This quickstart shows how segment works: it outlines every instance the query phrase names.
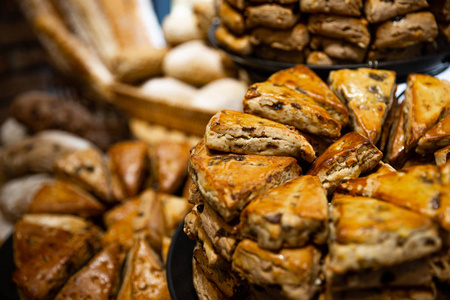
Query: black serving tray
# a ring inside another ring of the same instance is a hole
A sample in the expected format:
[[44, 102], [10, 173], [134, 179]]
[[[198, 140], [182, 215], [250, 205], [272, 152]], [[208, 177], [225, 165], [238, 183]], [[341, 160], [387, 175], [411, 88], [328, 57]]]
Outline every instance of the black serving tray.
[[12, 234], [3, 244], [0, 250], [0, 299], [5, 300], [20, 300], [15, 284], [12, 281], [12, 274], [15, 268], [14, 260], [13, 255], [13, 239]]
[[189, 239], [183, 230], [184, 222], [182, 222], [174, 234], [170, 247], [167, 260], [167, 280], [170, 294], [172, 300], [198, 300], [198, 297], [194, 288], [193, 283], [192, 267], [193, 251], [196, 243], [197, 242]]
[[[397, 82], [400, 83], [406, 82], [407, 76], [412, 73], [423, 73], [431, 75], [436, 75], [440, 73], [450, 66], [450, 50], [446, 49], [436, 53], [410, 59], [381, 62], [372, 62], [357, 64], [315, 65], [306, 65], [316, 73], [322, 80], [326, 81], [330, 72], [334, 70], [343, 69], [369, 68], [391, 70], [396, 71], [397, 77]], [[215, 37], [215, 32], [221, 21], [215, 20], [211, 26], [208, 33], [209, 40], [212, 45], [228, 53], [233, 61], [238, 65], [248, 71], [250, 76], [253, 81], [264, 81], [272, 74], [278, 71], [292, 67], [296, 65], [295, 63], [280, 62], [271, 60], [267, 60], [248, 56], [242, 56], [232, 52], [220, 46]]]

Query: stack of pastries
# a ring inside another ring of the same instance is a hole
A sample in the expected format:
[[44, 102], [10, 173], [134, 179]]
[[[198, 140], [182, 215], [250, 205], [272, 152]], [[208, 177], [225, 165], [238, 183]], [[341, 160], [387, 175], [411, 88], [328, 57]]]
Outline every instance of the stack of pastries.
[[16, 144], [5, 146], [0, 153], [0, 164], [3, 177], [9, 179], [0, 190], [0, 207], [3, 213], [15, 223], [13, 237], [13, 250], [16, 269], [12, 274], [12, 278], [22, 299], [170, 299], [165, 272], [165, 263], [172, 237], [177, 227], [191, 207], [182, 195], [186, 177], [191, 144], [187, 142], [167, 140], [150, 145], [138, 140], [124, 141], [111, 145], [105, 153], [86, 141], [77, 147], [67, 147], [68, 136], [60, 136], [57, 141], [51, 140], [41, 133], [38, 137], [30, 137]]
[[[329, 75], [329, 86], [303, 64], [274, 74], [266, 81], [250, 86], [243, 100], [244, 112], [225, 110], [214, 115], [207, 125], [204, 137], [191, 151], [189, 171], [192, 181], [188, 199], [194, 207], [185, 218], [184, 230], [189, 237], [197, 241], [193, 255], [193, 283], [200, 299], [432, 299], [444, 295], [450, 276], [448, 229], [450, 194], [450, 164], [448, 152], [448, 138], [435, 139], [437, 167], [434, 162], [410, 165], [398, 170], [382, 160], [389, 160], [382, 151], [391, 140], [390, 128], [398, 107], [395, 97], [396, 75], [392, 71], [364, 69], [335, 71]], [[408, 82], [418, 84], [423, 80], [430, 93], [415, 93], [415, 97], [429, 104], [429, 110], [441, 110], [432, 125], [420, 113], [413, 114], [416, 126], [437, 127], [445, 132], [445, 126], [439, 124], [447, 115], [449, 104], [440, 89], [446, 89], [449, 84], [427, 75], [412, 74]], [[431, 99], [440, 104], [436, 108]]]
[[[449, 1], [428, 0], [412, 1], [352, 0], [348, 1], [310, 0], [282, 0], [276, 1], [254, 0], [243, 0], [239, 1], [223, 0], [218, 11], [222, 24], [216, 32], [218, 43], [227, 49], [242, 55], [250, 55], [267, 59], [297, 63], [303, 59], [309, 64], [327, 65], [349, 63], [361, 63], [367, 61], [390, 61], [417, 57], [442, 48], [449, 40], [450, 33], [449, 26], [450, 16]], [[272, 29], [254, 28], [254, 17], [258, 17], [258, 22], [267, 21], [271, 18], [278, 18], [275, 24], [258, 24]], [[255, 12], [269, 11], [269, 7], [273, 11], [270, 18], [266, 15], [257, 16]], [[291, 10], [296, 19], [282, 27], [287, 16], [291, 17]], [[282, 9], [287, 12], [281, 14]]]

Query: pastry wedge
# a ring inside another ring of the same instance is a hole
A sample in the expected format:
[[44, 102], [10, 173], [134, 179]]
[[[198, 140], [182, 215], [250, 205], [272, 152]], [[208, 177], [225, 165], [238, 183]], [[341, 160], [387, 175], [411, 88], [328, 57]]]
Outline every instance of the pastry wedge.
[[381, 0], [367, 0], [364, 4], [364, 12], [366, 17], [370, 23], [378, 23], [392, 18], [401, 15], [427, 7], [429, 6], [426, 0], [417, 0], [391, 1], [389, 2]]
[[148, 147], [144, 142], [138, 141], [126, 141], [115, 144], [109, 148], [108, 153], [112, 162], [113, 170], [117, 175], [126, 192], [127, 197], [135, 196], [137, 194], [143, 183], [148, 164], [147, 155]]
[[71, 181], [94, 194], [107, 203], [115, 203], [117, 200], [113, 198], [111, 183], [110, 173], [102, 153], [95, 149], [88, 149], [86, 150], [74, 151], [62, 157], [55, 162], [55, 167], [54, 167], [56, 174], [63, 178]]
[[307, 26], [310, 33], [328, 37], [343, 40], [356, 45], [364, 49], [368, 48], [370, 41], [370, 36], [367, 19], [361, 18], [356, 18], [336, 15], [314, 14], [309, 17]]
[[57, 180], [46, 183], [37, 191], [27, 209], [27, 213], [45, 213], [68, 214], [72, 214], [84, 217], [94, 217], [99, 216], [107, 209], [104, 205], [81, 188], [68, 182], [59, 180]]
[[450, 145], [450, 114], [441, 120], [434, 126], [423, 135], [419, 140], [416, 148], [416, 152], [420, 154], [431, 153], [442, 148]]
[[256, 46], [263, 44], [272, 47], [272, 48], [287, 51], [301, 51], [308, 45], [309, 41], [309, 34], [305, 25], [306, 24], [298, 23], [292, 29], [282, 30], [277, 30], [261, 27], [253, 29], [249, 35], [251, 43]]
[[205, 140], [206, 146], [210, 149], [226, 152], [231, 152], [241, 154], [275, 155], [280, 156], [291, 156], [302, 159], [308, 162], [312, 162], [315, 157], [314, 149], [308, 142], [294, 127], [278, 123], [273, 121], [249, 114], [228, 110], [224, 110], [214, 115], [209, 122], [206, 128]]
[[323, 13], [340, 15], [353, 16], [360, 16], [363, 4], [363, 0], [352, 0], [345, 2], [340, 1], [316, 0], [302, 0], [300, 3], [300, 8], [303, 13], [314, 13], [312, 14]]
[[134, 246], [129, 252], [126, 260], [122, 284], [116, 299], [120, 300], [143, 299], [169, 300], [170, 296], [167, 284], [165, 271], [157, 255], [145, 240], [141, 238], [136, 241]]
[[214, 155], [206, 148], [204, 139], [202, 139], [192, 151], [190, 160], [189, 171], [194, 183], [198, 188], [208, 204], [220, 214], [227, 223], [239, 215], [240, 211], [253, 199], [258, 195], [270, 188], [280, 184], [301, 174], [301, 169], [294, 158], [290, 157], [250, 155], [218, 154]]
[[227, 49], [242, 56], [246, 56], [250, 55], [253, 51], [253, 47], [250, 41], [250, 37], [247, 35], [237, 36], [230, 32], [224, 25], [220, 25], [215, 31], [215, 35], [218, 44]]
[[432, 12], [423, 11], [425, 12], [419, 12], [409, 13], [402, 17], [396, 20], [386, 21], [377, 27], [374, 40], [372, 45], [372, 49], [403, 48], [425, 42], [431, 42], [438, 36], [438, 26]]
[[323, 154], [316, 159], [306, 175], [313, 175], [317, 176], [329, 195], [340, 184], [345, 181], [350, 179], [359, 177], [360, 174], [370, 170], [376, 166], [380, 161], [382, 157], [382, 152], [377, 149], [367, 138], [356, 132], [352, 132], [345, 135], [326, 149]]
[[63, 284], [91, 258], [100, 248], [101, 229], [89, 222], [79, 217], [68, 215], [33, 214], [25, 215], [16, 223], [13, 242], [14, 258], [16, 269], [12, 275], [12, 280], [16, 284], [21, 297], [28, 299], [53, 299]]
[[193, 207], [185, 199], [174, 195], [160, 193], [158, 196], [161, 202], [164, 219], [164, 228], [167, 236], [172, 236], [179, 225], [183, 220], [185, 216], [190, 210]]
[[415, 147], [419, 139], [443, 117], [449, 112], [450, 102], [450, 84], [428, 75], [422, 74], [409, 74], [407, 82], [407, 87], [405, 93], [405, 103], [404, 107], [405, 117], [405, 144], [407, 149], [411, 149]]
[[402, 287], [430, 286], [433, 280], [431, 271], [429, 267], [429, 259], [426, 258], [416, 260], [394, 265], [394, 266], [377, 269], [366, 269], [358, 271], [352, 271], [342, 274], [335, 273], [325, 266], [326, 285], [328, 290], [337, 291], [361, 289]]
[[441, 166], [445, 165], [446, 163], [450, 161], [450, 145], [439, 150], [434, 153], [436, 164], [436, 165]]
[[155, 181], [159, 192], [172, 194], [178, 191], [181, 187], [187, 175], [187, 171], [189, 158], [189, 151], [191, 146], [188, 142], [180, 141], [168, 141], [163, 141], [155, 145], [150, 148], [151, 169], [152, 177]]
[[208, 266], [207, 258], [205, 253], [201, 246], [201, 244], [197, 244], [194, 249], [193, 260], [193, 264], [194, 264], [201, 269], [208, 279], [210, 281], [229, 299], [243, 299], [247, 291], [247, 286], [231, 269], [231, 264], [224, 268], [213, 268]]
[[366, 185], [355, 185], [351, 183], [346, 185], [341, 186], [340, 191], [354, 195], [358, 195], [380, 199], [411, 210], [433, 219], [437, 223], [446, 230], [450, 230], [450, 213], [449, 215], [450, 199], [448, 189], [442, 182], [441, 173], [438, 167], [431, 165], [420, 165], [403, 169], [397, 172], [392, 172], [367, 179]]
[[405, 104], [404, 100], [401, 104], [392, 108], [395, 109], [394, 118], [390, 131], [389, 136], [386, 147], [385, 154], [385, 160], [395, 168], [400, 169], [404, 164], [408, 158], [408, 153], [405, 146], [405, 132], [404, 128], [405, 120], [405, 113], [403, 108]]
[[204, 272], [200, 265], [197, 261], [193, 260], [193, 284], [199, 300], [210, 300], [214, 299], [219, 300], [227, 300], [229, 299], [213, 282], [209, 280], [207, 276]]
[[384, 122], [392, 105], [396, 87], [396, 74], [394, 71], [382, 70], [377, 70], [366, 68], [361, 68], [356, 70], [342, 69], [331, 72], [328, 79], [331, 88], [342, 101], [347, 104], [350, 115], [350, 122], [353, 130], [360, 133], [369, 138], [372, 143], [376, 144], [380, 137]]
[[243, 100], [244, 112], [252, 114], [295, 127], [301, 131], [332, 138], [340, 137], [341, 125], [323, 108], [318, 105], [312, 98], [307, 95], [283, 85], [271, 82], [263, 82], [254, 84], [250, 86]]
[[277, 29], [287, 29], [291, 28], [296, 24], [299, 19], [300, 15], [296, 10], [294, 5], [287, 5], [283, 6], [278, 4], [264, 3], [265, 4], [254, 6], [248, 6], [245, 10], [245, 24], [246, 28], [264, 27], [268, 28]]
[[313, 36], [310, 44], [312, 48], [316, 50], [320, 49], [330, 57], [341, 61], [345, 61], [357, 63], [362, 63], [365, 58], [367, 50], [356, 45], [348, 42], [337, 39], [318, 36]]
[[437, 226], [429, 219], [417, 213], [394, 205], [389, 203], [371, 198], [359, 197], [339, 194], [335, 194], [332, 201], [331, 220], [331, 230], [329, 252], [330, 258], [328, 266], [333, 273], [343, 274], [349, 271], [357, 271], [370, 268], [387, 267], [425, 257], [439, 250], [441, 245]]
[[311, 299], [319, 287], [314, 284], [319, 275], [320, 267], [319, 261], [321, 256], [320, 252], [312, 246], [296, 249], [283, 249], [277, 252], [273, 252], [259, 248], [257, 243], [248, 239], [244, 239], [239, 243], [233, 256], [232, 269], [245, 279], [250, 283], [262, 286], [280, 285], [280, 294], [287, 299]]
[[308, 96], [329, 113], [334, 119], [340, 123], [343, 128], [348, 124], [348, 111], [346, 107], [336, 96], [330, 89], [327, 84], [308, 67], [304, 65], [297, 65], [297, 66], [284, 70], [278, 72], [270, 76], [268, 80], [269, 81], [275, 84], [279, 84], [284, 85]]
[[304, 246], [309, 242], [313, 241], [317, 244], [322, 244], [326, 243], [328, 231], [328, 203], [325, 190], [317, 177], [306, 175], [288, 181], [263, 193], [253, 200], [241, 213], [241, 232], [246, 236], [254, 239], [258, 242], [258, 246], [265, 249], [278, 250], [282, 248], [296, 248]]
[[55, 298], [55, 300], [72, 299], [88, 299], [90, 298], [102, 300], [108, 300], [116, 296], [119, 286], [122, 267], [125, 256], [119, 244], [112, 244], [105, 248], [98, 253], [80, 270], [70, 278]]
[[244, 16], [240, 12], [235, 9], [229, 4], [225, 0], [221, 0], [218, 5], [218, 9], [217, 13], [221, 21], [227, 29], [237, 36], [243, 35], [246, 29], [245, 24]]

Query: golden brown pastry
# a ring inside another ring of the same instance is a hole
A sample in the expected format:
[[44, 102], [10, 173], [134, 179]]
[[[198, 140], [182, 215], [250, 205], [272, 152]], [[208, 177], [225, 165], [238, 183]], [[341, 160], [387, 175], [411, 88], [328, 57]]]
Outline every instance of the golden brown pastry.
[[171, 236], [174, 234], [179, 225], [183, 220], [185, 216], [190, 210], [193, 207], [187, 201], [186, 199], [174, 195], [159, 193], [158, 197], [161, 202], [164, 220], [164, 227], [166, 235]]
[[107, 300], [116, 296], [119, 287], [120, 279], [120, 275], [122, 268], [123, 261], [125, 256], [119, 244], [112, 244], [105, 248], [98, 253], [80, 270], [70, 278], [55, 298], [56, 300], [71, 299], [92, 299]]
[[269, 46], [272, 48], [287, 51], [301, 51], [308, 45], [309, 41], [309, 34], [305, 25], [306, 24], [298, 23], [293, 28], [285, 30], [277, 30], [261, 27], [253, 29], [249, 34], [250, 38], [250, 42], [255, 46], [262, 44]]
[[320, 268], [319, 261], [321, 256], [319, 251], [312, 246], [296, 249], [283, 249], [277, 252], [273, 252], [259, 248], [257, 243], [248, 239], [245, 239], [239, 243], [233, 256], [232, 269], [244, 278], [248, 280], [250, 284], [254, 284], [262, 286], [275, 285], [280, 285], [279, 293], [287, 299], [311, 299], [317, 290], [318, 286], [314, 284], [319, 274]]
[[[247, 286], [231, 269], [231, 265], [229, 265], [224, 268], [214, 268], [209, 266], [207, 260], [206, 254], [200, 244], [198, 243], [194, 249], [193, 260], [193, 264], [201, 269], [208, 279], [212, 283], [229, 299], [242, 299], [245, 297]], [[198, 288], [203, 289], [200, 287], [195, 287]]]
[[217, 113], [211, 118], [206, 128], [205, 141], [208, 148], [213, 150], [243, 154], [273, 155], [282, 156], [291, 156], [302, 159], [308, 162], [312, 162], [315, 157], [314, 150], [308, 142], [294, 127], [282, 124], [256, 116], [235, 111], [225, 110]]
[[314, 13], [312, 14], [320, 13], [335, 14], [339, 15], [356, 16], [360, 16], [363, 4], [363, 0], [352, 0], [344, 2], [340, 1], [316, 0], [301, 0], [300, 3], [300, 8], [302, 12], [307, 13]]
[[95, 149], [88, 149], [70, 153], [62, 157], [56, 161], [54, 169], [56, 174], [63, 178], [65, 178], [98, 196], [102, 200], [109, 203], [115, 203], [117, 200], [113, 198], [110, 175], [109, 171], [102, 153]]
[[340, 61], [347, 62], [362, 63], [364, 60], [366, 55], [367, 49], [362, 48], [354, 44], [341, 40], [328, 37], [323, 37], [315, 35], [311, 39], [310, 47], [315, 50], [324, 50], [322, 51], [332, 58]]
[[439, 149], [450, 145], [450, 113], [429, 130], [419, 139], [418, 144], [416, 150], [417, 153], [422, 154], [434, 152]]
[[278, 4], [269, 3], [265, 3], [260, 5], [254, 6], [248, 6], [245, 10], [245, 24], [246, 28], [264, 27], [268, 28], [279, 29], [287, 29], [292, 27], [296, 24], [299, 19], [299, 13], [295, 11], [295, 5], [290, 5], [282, 6]]
[[126, 218], [131, 214], [137, 214], [140, 200], [137, 196], [115, 206], [103, 214], [103, 221], [106, 227], [109, 227], [122, 220]]
[[27, 299], [52, 299], [67, 280], [91, 258], [100, 248], [101, 229], [89, 222], [79, 217], [67, 215], [34, 214], [25, 216], [15, 224], [13, 246], [16, 269], [13, 273], [12, 280], [17, 286], [20, 295]]
[[312, 240], [317, 244], [322, 244], [326, 243], [328, 231], [328, 203], [325, 190], [317, 177], [306, 175], [288, 181], [263, 193], [253, 200], [241, 213], [241, 232], [246, 236], [257, 240], [259, 247], [267, 249], [276, 250], [283, 248], [291, 248], [302, 247]]
[[144, 239], [141, 238], [136, 241], [134, 246], [129, 252], [126, 260], [122, 284], [117, 297], [117, 300], [145, 299], [166, 300], [170, 300], [169, 292], [166, 279], [166, 275], [161, 262], [156, 254]]
[[387, 21], [378, 26], [375, 34], [374, 41], [372, 45], [372, 49], [402, 48], [418, 44], [422, 42], [430, 42], [434, 40], [438, 34], [438, 27], [435, 19], [432, 13], [426, 11], [422, 12], [409, 13], [397, 20]]
[[366, 49], [370, 42], [370, 34], [368, 28], [368, 23], [366, 19], [362, 18], [355, 18], [343, 16], [319, 14], [312, 14], [308, 20], [308, 29], [311, 33], [332, 38], [339, 39], [355, 44], [361, 48]]
[[393, 118], [394, 118], [390, 131], [389, 136], [386, 147], [385, 154], [385, 160], [394, 167], [398, 169], [402, 167], [408, 158], [408, 154], [406, 150], [405, 143], [405, 132], [404, 128], [405, 118], [405, 113], [403, 108], [405, 102], [403, 101], [402, 103], [390, 109], [395, 109]]
[[163, 215], [162, 201], [156, 192], [151, 189], [147, 189], [140, 194], [139, 197], [140, 201], [137, 215], [133, 221], [133, 229], [136, 234], [140, 234], [148, 240], [152, 248], [159, 253], [162, 246], [162, 240], [165, 234], [164, 213]]
[[306, 64], [313, 65], [332, 65], [333, 63], [333, 61], [325, 52], [321, 51], [311, 51], [313, 52], [309, 53], [306, 59]]
[[441, 166], [445, 164], [450, 161], [450, 146], [447, 146], [435, 152], [434, 155], [436, 163], [436, 165]]
[[[242, 209], [253, 199], [259, 194], [272, 187], [280, 184], [299, 175], [301, 171], [294, 158], [290, 157], [247, 155], [221, 154], [213, 155], [206, 147], [203, 139], [191, 153], [189, 172], [195, 184], [201, 192], [206, 201], [228, 222], [237, 217]], [[235, 176], [237, 171], [240, 176]]]
[[368, 137], [371, 142], [375, 144], [379, 140], [382, 130], [384, 122], [392, 105], [396, 87], [396, 73], [392, 71], [382, 70], [377, 70], [366, 68], [361, 68], [356, 70], [342, 69], [331, 72], [328, 79], [331, 88], [342, 101], [348, 105], [352, 127], [354, 131], [358, 132]]
[[335, 194], [332, 202], [330, 239], [329, 252], [330, 258], [328, 266], [335, 273], [342, 274], [348, 271], [355, 271], [372, 268], [386, 267], [424, 257], [440, 249], [441, 245], [437, 226], [429, 219], [415, 212], [401, 208], [392, 204], [371, 198], [357, 197], [347, 195]]
[[215, 38], [217, 39], [217, 43], [221, 46], [235, 53], [245, 56], [249, 55], [253, 52], [253, 48], [251, 44], [250, 39], [248, 35], [236, 36], [229, 31], [225, 26], [221, 25], [215, 30]]
[[243, 14], [236, 10], [224, 0], [220, 0], [218, 5], [218, 9], [217, 13], [223, 25], [236, 36], [240, 36], [244, 34], [245, 30], [245, 22]]
[[310, 69], [304, 65], [297, 65], [294, 67], [280, 71], [270, 76], [268, 80], [269, 81], [276, 84], [281, 84], [295, 90], [308, 96], [316, 102], [320, 106], [326, 110], [330, 115], [344, 127], [347, 125], [348, 119], [348, 111], [346, 107], [336, 96], [330, 89], [326, 83]]
[[394, 1], [372, 0], [367, 0], [364, 4], [364, 12], [366, 17], [370, 23], [376, 23], [388, 20], [388, 19], [414, 11], [427, 7], [429, 6], [426, 0], [412, 0]]
[[450, 283], [450, 249], [446, 247], [444, 247], [441, 251], [431, 256], [428, 261], [429, 263], [430, 270], [435, 277], [441, 282], [448, 283]]
[[450, 203], [450, 196], [447, 187], [442, 183], [441, 172], [438, 167], [431, 165], [420, 165], [403, 169], [397, 172], [390, 172], [386, 174], [366, 179], [368, 184], [361, 186], [350, 183], [341, 187], [340, 191], [348, 193], [352, 195], [358, 195], [380, 199], [411, 210], [419, 213], [432, 219], [447, 231], [450, 227], [450, 215], [448, 211]]
[[225, 295], [219, 288], [219, 287], [210, 280], [205, 273], [199, 263], [193, 260], [193, 284], [197, 294], [199, 300], [208, 300], [212, 299], [221, 300], [228, 300], [229, 298], [225, 296]]
[[142, 186], [148, 162], [147, 159], [147, 154], [148, 148], [145, 143], [138, 141], [123, 141], [115, 144], [108, 149], [108, 154], [111, 158], [113, 170], [117, 175], [119, 177], [128, 197], [131, 197], [136, 195]]
[[27, 210], [27, 213], [44, 213], [67, 214], [71, 214], [78, 215], [82, 217], [94, 217], [99, 216], [107, 209], [104, 205], [81, 188], [73, 184], [59, 180], [55, 180], [55, 181], [44, 184], [35, 194]]
[[405, 143], [407, 150], [413, 149], [416, 145], [419, 139], [443, 117], [450, 106], [450, 84], [428, 75], [422, 74], [409, 74], [407, 82], [407, 87], [405, 93], [404, 107], [405, 117]]
[[317, 176], [330, 195], [339, 184], [346, 180], [357, 178], [360, 174], [370, 170], [378, 164], [382, 157], [382, 152], [377, 149], [367, 138], [356, 132], [352, 132], [345, 135], [326, 149], [323, 154], [316, 159], [307, 174]]
[[187, 175], [187, 171], [191, 145], [186, 142], [181, 142], [167, 140], [159, 143], [150, 148], [151, 170], [153, 179], [155, 180], [158, 191], [165, 193], [175, 193], [182, 185]]
[[335, 138], [340, 136], [341, 125], [323, 108], [318, 105], [311, 97], [301, 92], [280, 84], [266, 81], [267, 82], [257, 83], [250, 86], [243, 100], [244, 112], [252, 114], [295, 127], [299, 130], [322, 136]]

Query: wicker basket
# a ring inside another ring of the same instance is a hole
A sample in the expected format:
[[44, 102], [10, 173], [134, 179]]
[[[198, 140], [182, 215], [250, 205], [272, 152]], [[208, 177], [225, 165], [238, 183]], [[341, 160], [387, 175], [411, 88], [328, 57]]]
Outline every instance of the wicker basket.
[[208, 122], [215, 112], [190, 106], [186, 104], [175, 104], [159, 99], [154, 98], [143, 93], [138, 88], [121, 83], [115, 83], [112, 88], [114, 95], [113, 103], [131, 116], [136, 117], [149, 122], [165, 126], [169, 128], [179, 130], [189, 134], [203, 136], [205, 132], [205, 128]]

